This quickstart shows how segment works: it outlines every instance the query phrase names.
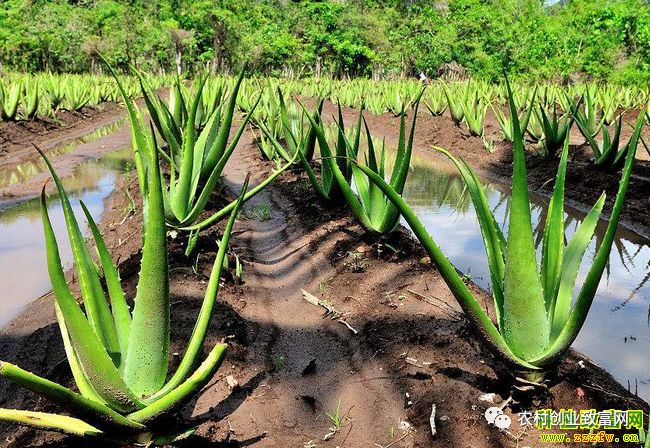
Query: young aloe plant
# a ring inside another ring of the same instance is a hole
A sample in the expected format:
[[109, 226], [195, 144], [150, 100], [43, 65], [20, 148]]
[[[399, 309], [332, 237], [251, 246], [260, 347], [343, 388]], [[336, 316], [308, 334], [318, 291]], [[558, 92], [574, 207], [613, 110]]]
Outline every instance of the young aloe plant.
[[[477, 176], [468, 164], [441, 149], [457, 167], [469, 190], [479, 221], [488, 260], [496, 317], [496, 324], [492, 320], [412, 210], [397, 192], [369, 167], [358, 166], [397, 207], [429, 254], [446, 283], [477, 330], [514, 370], [515, 377], [539, 384], [544, 378], [545, 371], [557, 363], [576, 338], [586, 318], [608, 259], [620, 216], [634, 161], [634, 151], [628, 150], [625, 166], [606, 232], [577, 298], [573, 300], [572, 295], [581, 260], [592, 237], [605, 201], [604, 192], [580, 226], [569, 243], [565, 244], [564, 192], [568, 145], [565, 141], [544, 229], [541, 266], [537, 261], [531, 222], [531, 213], [527, 183], [523, 138], [510, 88], [508, 83], [509, 101], [515, 136], [512, 198], [510, 206], [509, 232], [507, 239], [498, 225]], [[631, 147], [635, 147], [642, 127], [636, 126]]]
[[21, 82], [10, 84], [8, 88], [0, 81], [0, 118], [5, 121], [12, 121], [16, 119], [18, 110], [20, 103], [22, 90], [22, 86]]
[[[323, 200], [334, 203], [338, 203], [344, 200], [344, 196], [332, 170], [332, 164], [326, 159], [322, 160], [320, 178], [310, 163], [309, 157], [314, 154], [316, 141], [318, 141], [322, 157], [332, 157], [334, 163], [348, 184], [351, 180], [352, 172], [351, 164], [348, 158], [348, 150], [357, 153], [360, 141], [362, 117], [360, 112], [351, 149], [348, 149], [350, 145], [346, 138], [341, 106], [338, 107], [338, 130], [334, 158], [326, 138], [321, 116], [323, 101], [319, 100], [316, 111], [311, 113], [301, 104], [303, 110], [310, 123], [310, 129], [302, 139], [294, 133], [288, 123], [284, 123], [285, 140], [291, 143], [290, 150], [294, 151], [293, 158], [298, 158], [316, 192]], [[291, 157], [275, 137], [262, 122], [258, 122], [259, 127], [280, 154], [285, 158]], [[284, 108], [285, 104], [281, 102], [279, 107]], [[286, 112], [281, 112], [281, 116], [285, 116]]]
[[465, 101], [461, 105], [463, 112], [464, 118], [471, 135], [482, 137], [484, 130], [484, 123], [488, 106], [487, 104], [483, 104], [479, 97], [478, 91], [475, 91], [473, 95], [468, 95]]
[[[602, 125], [602, 142], [595, 141], [595, 136], [591, 134], [589, 128], [584, 128], [581, 122], [576, 120], [578, 127], [585, 138], [588, 142], [595, 156], [594, 165], [600, 169], [610, 172], [617, 172], [623, 168], [625, 161], [625, 157], [631, 148], [628, 147], [634, 143], [632, 137], [626, 144], [621, 145], [620, 137], [622, 126], [622, 114], [614, 125], [614, 135], [611, 136], [607, 126]], [[644, 127], [644, 121], [638, 121], [636, 126]], [[636, 145], [631, 150], [636, 152]], [[636, 144], [639, 144], [637, 139]]]
[[58, 246], [47, 210], [44, 185], [41, 195], [41, 210], [46, 241], [48, 269], [56, 299], [55, 308], [68, 362], [79, 393], [0, 360], [0, 375], [57, 403], [73, 417], [22, 410], [0, 409], [0, 420], [76, 435], [108, 437], [119, 435], [141, 441], [151, 440], [153, 427], [157, 420], [178, 410], [208, 383], [223, 361], [228, 345], [222, 343], [216, 344], [202, 363], [196, 367], [207, 333], [217, 297], [221, 271], [235, 219], [242, 205], [248, 181], [244, 185], [225, 229], [196, 324], [178, 369], [168, 378], [170, 331], [170, 309], [167, 246], [160, 169], [153, 149], [147, 151], [150, 169], [146, 221], [139, 279], [134, 300], [134, 309], [130, 311], [118, 274], [101, 234], [86, 207], [81, 203], [92, 232], [106, 286], [104, 291], [97, 268], [85, 243], [66, 192], [46, 156], [41, 152], [54, 180], [63, 209], [85, 309], [81, 308], [69, 288], [61, 266]]
[[585, 91], [583, 98], [584, 105], [582, 110], [578, 107], [573, 106], [575, 121], [582, 133], [590, 144], [591, 144], [587, 135], [589, 135], [593, 139], [599, 132], [604, 123], [604, 116], [598, 121], [598, 109], [595, 104], [591, 89], [587, 86], [585, 86]]
[[448, 105], [451, 117], [454, 123], [459, 127], [465, 116], [465, 110], [463, 107], [463, 102], [467, 96], [467, 91], [461, 94], [461, 98], [458, 98], [454, 95], [460, 93], [457, 87], [455, 94], [451, 93], [448, 88], [444, 87], [444, 92]]
[[[497, 107], [491, 106], [494, 114], [499, 124], [501, 130], [505, 139], [511, 142], [514, 142], [514, 137], [513, 122], [510, 118], [510, 114], [504, 114], [498, 106]], [[523, 114], [518, 115], [521, 131], [522, 136], [526, 131], [534, 109], [537, 89], [535, 85], [530, 101]], [[521, 103], [525, 103], [523, 99]]]
[[[209, 200], [252, 115], [252, 111], [246, 114], [230, 142], [228, 142], [238, 93], [244, 75], [243, 71], [236, 82], [227, 102], [216, 108], [207, 121], [202, 131], [197, 135], [196, 116], [199, 105], [202, 101], [202, 93], [206, 78], [198, 80], [194, 96], [185, 112], [181, 93], [177, 94], [178, 99], [172, 107], [177, 111], [170, 112], [162, 100], [156, 97], [140, 77], [141, 92], [153, 121], [160, 134], [164, 136], [169, 146], [169, 153], [160, 147], [156, 150], [170, 166], [170, 179], [163, 179], [165, 188], [163, 192], [166, 222], [171, 227], [198, 231], [228, 215], [234, 207], [234, 202], [207, 219], [197, 223]], [[142, 155], [146, 152], [142, 149], [154, 144], [158, 148], [153, 132], [146, 133], [142, 115], [116, 75], [111, 69], [127, 108], [130, 119], [135, 162], [141, 190], [146, 193], [148, 166]], [[248, 201], [289, 167], [292, 163], [288, 163], [275, 171], [257, 187], [246, 193], [243, 201]], [[181, 121], [185, 122], [185, 129], [180, 130], [173, 124]], [[186, 118], [178, 118], [184, 114], [188, 114]], [[253, 108], [259, 103], [259, 97]], [[177, 83], [177, 89], [181, 89]]]
[[[355, 216], [368, 231], [382, 235], [392, 232], [398, 226], [400, 214], [398, 210], [373, 182], [353, 163], [346, 165], [348, 172], [341, 170], [339, 156], [339, 145], [343, 144], [347, 151], [347, 157], [343, 161], [347, 163], [348, 159], [356, 161], [358, 157], [361, 120], [364, 125], [368, 149], [366, 156], [367, 167], [383, 179], [385, 172], [385, 149], [383, 143], [380, 155], [376, 153], [375, 146], [367, 123], [360, 112], [356, 131], [352, 144], [345, 135], [342, 116], [339, 109], [339, 142], [337, 146], [337, 157], [334, 156], [327, 142], [323, 126], [310, 119], [318, 140], [324, 166], [328, 166], [345, 200]], [[420, 100], [424, 90], [420, 94], [415, 100], [412, 113], [413, 117], [409, 134], [407, 139], [405, 128], [405, 110], [400, 113], [400, 131], [395, 163], [389, 181], [391, 188], [399, 194], [403, 191], [410, 166], [416, 121]], [[358, 195], [353, 192], [351, 181], [353, 177]]]
[[575, 111], [580, 104], [575, 102], [573, 111], [567, 113], [560, 117], [554, 104], [551, 105], [552, 111], [549, 115], [544, 107], [540, 106], [538, 110], [539, 114], [539, 119], [543, 133], [543, 144], [544, 154], [548, 157], [556, 157], [558, 152], [568, 138], [574, 121]]

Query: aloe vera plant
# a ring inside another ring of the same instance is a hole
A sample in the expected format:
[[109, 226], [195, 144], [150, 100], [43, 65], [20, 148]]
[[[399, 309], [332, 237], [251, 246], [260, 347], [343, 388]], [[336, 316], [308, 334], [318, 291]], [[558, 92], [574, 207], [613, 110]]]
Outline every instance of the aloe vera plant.
[[[560, 117], [555, 106], [551, 105], [552, 110], [549, 114], [542, 105], [538, 108], [539, 118], [543, 133], [543, 137], [542, 141], [543, 145], [544, 153], [547, 157], [556, 157], [558, 152], [562, 147], [565, 141], [568, 137], [576, 115], [575, 110], [567, 113]], [[575, 103], [574, 108], [578, 107], [580, 103]]]
[[463, 120], [465, 116], [465, 110], [463, 107], [463, 102], [466, 96], [466, 92], [463, 96], [463, 98], [456, 98], [453, 93], [449, 91], [449, 89], [445, 88], [444, 92], [448, 105], [451, 117], [454, 123], [458, 126], [460, 126], [460, 124]]
[[[400, 213], [373, 182], [353, 163], [349, 163], [347, 159], [358, 160], [361, 132], [361, 122], [363, 121], [368, 149], [366, 156], [367, 167], [379, 176], [383, 178], [386, 173], [385, 148], [383, 141], [381, 151], [377, 153], [368, 125], [360, 111], [352, 143], [345, 135], [342, 116], [339, 109], [337, 156], [334, 155], [327, 141], [323, 126], [311, 118], [323, 159], [323, 164], [328, 167], [344, 198], [353, 213], [365, 228], [370, 232], [382, 235], [392, 232], [398, 226]], [[403, 109], [400, 115], [400, 129], [395, 161], [389, 182], [394, 191], [401, 195], [404, 188], [410, 166], [416, 121], [420, 100], [424, 90], [420, 94], [415, 100], [412, 113], [413, 116], [409, 134], [406, 136], [405, 113]], [[347, 158], [343, 158], [344, 170], [341, 166], [339, 145], [343, 145], [347, 152]], [[351, 180], [352, 178], [358, 194], [353, 191]]]
[[481, 102], [479, 98], [478, 92], [475, 92], [473, 96], [468, 96], [465, 102], [461, 104], [463, 111], [464, 118], [471, 135], [482, 137], [483, 135], [483, 129], [488, 105]]
[[[582, 134], [588, 142], [594, 154], [594, 165], [600, 169], [610, 172], [615, 172], [620, 170], [624, 165], [626, 154], [630, 151], [636, 152], [636, 147], [638, 140], [632, 139], [636, 132], [633, 132], [633, 136], [623, 145], [621, 141], [622, 118], [622, 114], [614, 124], [614, 132], [612, 136], [608, 128], [605, 124], [601, 127], [602, 133], [602, 142], [596, 141], [589, 128], [584, 128], [580, 121], [575, 121]], [[644, 120], [639, 120], [636, 124], [637, 127], [644, 127]], [[634, 148], [629, 146], [634, 144]]]
[[[514, 138], [513, 121], [510, 117], [510, 113], [506, 114], [498, 107], [492, 106], [492, 109], [505, 139], [513, 143]], [[535, 107], [535, 103], [537, 88], [537, 86], [535, 86], [527, 107], [525, 108], [523, 113], [518, 115], [520, 127], [520, 133], [523, 135], [528, 128], [529, 122]]]
[[[186, 110], [183, 105], [182, 94], [178, 93], [177, 100], [169, 109], [162, 100], [156, 97], [140, 75], [140, 88], [153, 122], [168, 144], [168, 150], [159, 147], [153, 132], [146, 133], [143, 116], [117, 76], [111, 69], [129, 113], [135, 162], [141, 191], [146, 192], [148, 164], [143, 155], [147, 151], [142, 149], [154, 145], [161, 156], [169, 165], [169, 179], [164, 179], [164, 198], [166, 223], [171, 227], [197, 232], [228, 215], [236, 205], [234, 201], [208, 218], [198, 221], [211, 196], [251, 117], [252, 111], [248, 112], [240, 124], [232, 139], [229, 139], [238, 92], [245, 73], [240, 74], [226, 102], [213, 111], [201, 132], [197, 133], [196, 119], [206, 78], [198, 80], [194, 95]], [[260, 184], [245, 194], [244, 201], [248, 201], [289, 167], [292, 163], [287, 163], [272, 173]], [[175, 124], [183, 121], [186, 127], [182, 131]], [[186, 118], [178, 118], [183, 114], [187, 114]], [[176, 89], [182, 89], [177, 82]]]
[[228, 346], [222, 343], [216, 344], [196, 368], [214, 309], [219, 287], [220, 275], [233, 226], [247, 187], [245, 183], [225, 229], [195, 327], [179, 366], [168, 379], [170, 331], [170, 306], [166, 232], [160, 171], [153, 146], [147, 152], [150, 170], [146, 220], [139, 278], [132, 312], [129, 308], [119, 277], [103, 238], [85, 205], [81, 204], [91, 229], [106, 287], [105, 291], [88, 247], [84, 241], [66, 192], [46, 156], [41, 152], [54, 180], [63, 209], [85, 309], [81, 308], [69, 288], [61, 266], [56, 238], [48, 215], [44, 186], [41, 195], [41, 210], [46, 244], [48, 269], [56, 299], [55, 308], [68, 362], [79, 393], [0, 360], [0, 375], [55, 402], [72, 416], [18, 410], [0, 409], [0, 420], [81, 436], [116, 437], [145, 442], [153, 439], [153, 427], [159, 419], [178, 410], [208, 383], [223, 361]]
[[12, 121], [16, 119], [17, 113], [21, 98], [22, 86], [20, 82], [6, 86], [0, 81], [0, 118], [5, 121]]
[[[531, 382], [537, 384], [544, 380], [546, 371], [555, 365], [574, 341], [585, 321], [607, 262], [620, 216], [634, 161], [634, 151], [628, 149], [624, 169], [605, 235], [576, 299], [572, 295], [581, 260], [591, 240], [605, 201], [604, 192], [576, 231], [571, 241], [565, 244], [564, 192], [568, 147], [568, 140], [564, 145], [543, 234], [541, 266], [537, 261], [531, 222], [531, 211], [527, 182], [523, 138], [510, 87], [508, 83], [509, 102], [514, 128], [514, 156], [513, 183], [508, 238], [499, 228], [475, 173], [465, 161], [457, 159], [445, 150], [441, 149], [457, 167], [469, 190], [478, 218], [488, 260], [496, 317], [496, 323], [492, 320], [412, 210], [399, 194], [374, 171], [363, 165], [358, 166], [384, 193], [397, 207], [436, 265], [440, 273], [471, 322], [488, 343], [513, 369], [515, 377], [522, 378], [529, 388]], [[632, 148], [640, 136], [640, 126], [635, 126]]]
[[591, 90], [588, 86], [586, 86], [584, 95], [582, 98], [584, 105], [582, 110], [578, 107], [573, 106], [575, 121], [580, 130], [589, 143], [588, 135], [593, 138], [598, 134], [604, 123], [604, 116], [598, 121], [598, 109], [595, 104]]

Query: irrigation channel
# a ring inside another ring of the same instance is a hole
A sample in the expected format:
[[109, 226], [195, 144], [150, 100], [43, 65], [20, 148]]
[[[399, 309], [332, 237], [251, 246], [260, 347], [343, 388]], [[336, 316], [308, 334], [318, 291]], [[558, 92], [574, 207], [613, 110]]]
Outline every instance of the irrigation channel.
[[[619, 227], [606, 273], [599, 286], [598, 292], [587, 321], [573, 347], [591, 358], [594, 362], [608, 371], [622, 384], [650, 402], [650, 379], [646, 363], [650, 356], [650, 241], [634, 232]], [[482, 240], [470, 198], [461, 180], [447, 161], [433, 156], [415, 153], [404, 195], [445, 253], [457, 267], [481, 287], [489, 290], [489, 275]], [[50, 284], [45, 263], [45, 253], [38, 199], [20, 201], [0, 199], [0, 283], [4, 288], [0, 309], [0, 328], [16, 317], [27, 303], [49, 292]], [[64, 180], [76, 211], [80, 213], [78, 200], [84, 200], [96, 220], [101, 218], [105, 200], [114, 189], [117, 177], [131, 169], [129, 144], [79, 164]], [[121, 120], [97, 129], [85, 136], [50, 148], [47, 153], [54, 155], [72, 154], [83, 145], [92, 144], [101, 146], [102, 140], [116, 133], [128, 133], [128, 124]], [[0, 169], [0, 190], [43, 174], [44, 166], [36, 159], [22, 165]], [[485, 188], [489, 202], [498, 220], [506, 231], [509, 205], [509, 186], [486, 182]], [[48, 205], [52, 221], [62, 247], [61, 257], [66, 268], [71, 267], [72, 258], [65, 234], [65, 225], [58, 201], [52, 195]], [[531, 193], [531, 200], [534, 204], [532, 216], [536, 239], [541, 242], [548, 199]], [[581, 285], [598, 243], [604, 232], [606, 223], [602, 221], [582, 265], [577, 285]], [[567, 231], [570, 236], [586, 213], [567, 207]]]

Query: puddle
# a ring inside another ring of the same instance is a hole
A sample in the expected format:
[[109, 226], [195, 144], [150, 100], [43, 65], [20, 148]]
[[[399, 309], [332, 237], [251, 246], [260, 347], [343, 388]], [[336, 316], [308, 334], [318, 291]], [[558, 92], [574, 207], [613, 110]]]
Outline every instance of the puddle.
[[[0, 328], [19, 315], [24, 306], [51, 290], [50, 280], [47, 272], [45, 246], [41, 220], [39, 199], [37, 198], [0, 211], [0, 282], [5, 292], [0, 303]], [[104, 208], [104, 201], [114, 189], [114, 185], [119, 175], [130, 170], [131, 149], [128, 147], [121, 150], [109, 153], [99, 158], [77, 165], [72, 176], [64, 178], [63, 182], [70, 197], [73, 208], [86, 235], [90, 233], [84, 224], [85, 220], [78, 201], [83, 200], [88, 207], [94, 219], [99, 220]], [[65, 271], [72, 266], [72, 255], [67, 236], [63, 214], [57, 195], [52, 194], [48, 199], [48, 210], [59, 243], [62, 262]], [[61, 154], [65, 152], [72, 152], [77, 145], [88, 142], [91, 134], [85, 137], [49, 150], [47, 154]], [[114, 132], [119, 126], [110, 125], [111, 131], [101, 128], [103, 132]], [[32, 161], [30, 166], [39, 167], [39, 162]], [[93, 132], [95, 139], [104, 135]]]
[[[0, 169], [0, 189], [19, 183], [23, 183], [30, 178], [47, 170], [45, 162], [33, 150], [33, 156], [23, 162], [6, 167]], [[90, 133], [76, 139], [70, 140], [62, 144], [53, 147], [45, 151], [49, 158], [53, 158], [70, 153], [76, 149], [79, 145], [92, 142], [109, 135], [115, 132], [126, 123], [126, 119], [122, 118], [108, 125], [100, 127]]]
[[[609, 265], [603, 276], [587, 320], [573, 347], [590, 358], [613, 375], [621, 383], [650, 403], [650, 242], [637, 234], [619, 227], [609, 260]], [[457, 268], [466, 273], [481, 287], [489, 289], [489, 273], [482, 239], [472, 203], [462, 181], [445, 161], [423, 159], [413, 156], [412, 166], [403, 195], [447, 256]], [[510, 195], [508, 187], [486, 184], [486, 195], [497, 220], [505, 231], [508, 218]], [[531, 194], [533, 204], [532, 217], [538, 249], [541, 241], [548, 199]], [[581, 286], [607, 224], [601, 221], [596, 235], [584, 257], [577, 284]], [[567, 208], [567, 237], [571, 236], [586, 214]]]

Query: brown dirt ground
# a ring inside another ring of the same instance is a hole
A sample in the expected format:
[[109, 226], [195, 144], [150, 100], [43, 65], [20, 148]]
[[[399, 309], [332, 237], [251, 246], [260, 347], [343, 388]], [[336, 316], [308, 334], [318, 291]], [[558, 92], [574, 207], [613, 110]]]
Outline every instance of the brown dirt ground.
[[[500, 365], [474, 334], [436, 270], [420, 262], [425, 254], [403, 229], [389, 239], [397, 253], [369, 239], [344, 208], [323, 207], [302, 175], [287, 173], [247, 205], [230, 244], [232, 255], [237, 254], [244, 262], [244, 284], [226, 275], [206, 347], [225, 339], [231, 344], [227, 360], [198, 398], [183, 409], [182, 416], [198, 424], [197, 434], [186, 442], [187, 446], [326, 447], [541, 447], [536, 429], [521, 432], [517, 423], [509, 434], [487, 424], [482, 414], [491, 404], [478, 400], [480, 395], [495, 392], [497, 404], [509, 397], [509, 387]], [[71, 381], [58, 331], [53, 321], [51, 296], [34, 304], [0, 334], [0, 359], [20, 364], [24, 368], [69, 385]], [[572, 351], [561, 365], [548, 395], [523, 407], [527, 408], [624, 409], [649, 408], [588, 360]], [[198, 259], [183, 257], [184, 238], [171, 241], [172, 351], [182, 353], [200, 307], [221, 227], [215, 226], [203, 235], [198, 246]], [[139, 219], [133, 215], [122, 226], [127, 200], [122, 192], [110, 197], [102, 225], [110, 251], [118, 262], [128, 296], [134, 296], [140, 246]], [[229, 165], [224, 183], [231, 198], [249, 171], [258, 183], [271, 167], [260, 160], [247, 134]], [[0, 447], [46, 446], [51, 447], [87, 446], [87, 442], [35, 430], [0, 425]], [[3, 381], [0, 385], [0, 407], [50, 410], [56, 407]], [[302, 289], [332, 304], [358, 333], [354, 333], [341, 323], [323, 316], [322, 309], [303, 300]], [[340, 405], [343, 426], [327, 441], [322, 440], [332, 426], [329, 416]], [[432, 439], [428, 418], [435, 403], [438, 434]], [[224, 377], [231, 374], [240, 385], [230, 391]], [[268, 220], [254, 212], [269, 207]], [[505, 410], [516, 422], [515, 408]], [[486, 304], [490, 300], [478, 289]], [[173, 356], [172, 367], [179, 361]]]
[[55, 118], [45, 117], [40, 117], [33, 120], [25, 120], [6, 122], [0, 122], [0, 155], [4, 160], [17, 151], [23, 149], [33, 141], [42, 146], [48, 146], [61, 139], [68, 139], [73, 138], [75, 133], [83, 134], [88, 132], [88, 128], [95, 128], [104, 120], [112, 118], [115, 114], [123, 112], [123, 107], [115, 103], [103, 103], [95, 107], [85, 107], [80, 111], [68, 111], [62, 110], [57, 112]]

